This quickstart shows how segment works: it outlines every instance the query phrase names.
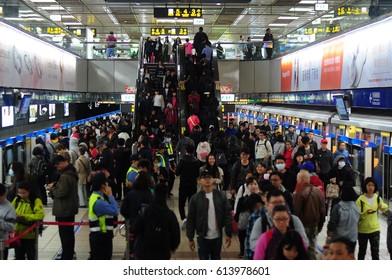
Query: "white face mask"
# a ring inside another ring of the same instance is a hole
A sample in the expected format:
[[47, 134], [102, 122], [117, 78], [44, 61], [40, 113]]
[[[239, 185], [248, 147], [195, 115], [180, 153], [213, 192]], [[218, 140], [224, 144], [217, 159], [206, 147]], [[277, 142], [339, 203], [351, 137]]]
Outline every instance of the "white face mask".
[[347, 164], [343, 161], [339, 161], [338, 164], [339, 167], [343, 167]]
[[283, 163], [279, 163], [281, 164], [276, 164], [275, 167], [276, 167], [278, 171], [283, 170], [285, 168], [285, 164]]
[[9, 176], [13, 177], [14, 175], [14, 171], [11, 169], [9, 169], [8, 174]]

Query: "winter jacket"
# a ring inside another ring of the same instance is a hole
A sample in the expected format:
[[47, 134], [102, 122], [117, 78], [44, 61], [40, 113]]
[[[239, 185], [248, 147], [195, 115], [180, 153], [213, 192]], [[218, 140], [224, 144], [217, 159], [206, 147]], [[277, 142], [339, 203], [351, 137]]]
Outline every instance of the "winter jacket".
[[241, 161], [242, 160], [238, 160], [233, 166], [231, 173], [231, 180], [230, 185], [232, 189], [236, 189], [236, 193], [237, 192], [239, 187], [245, 183], [245, 176], [248, 171], [254, 172], [255, 170], [255, 164], [250, 159], [248, 164], [245, 168]]
[[274, 160], [277, 155], [283, 155], [283, 153], [285, 150], [285, 143], [281, 142], [276, 142], [273, 147], [273, 151], [272, 160]]
[[341, 201], [336, 205], [334, 206], [331, 213], [329, 222], [327, 227], [328, 231], [332, 232], [332, 238], [344, 237], [349, 238], [352, 242], [356, 242], [358, 238], [358, 223], [360, 216], [359, 211], [354, 201]]
[[87, 180], [88, 177], [91, 171], [92, 171], [91, 166], [89, 159], [85, 156], [81, 156], [76, 160], [74, 165], [77, 173], [78, 173], [78, 184], [81, 185], [86, 184]]
[[[186, 227], [186, 234], [189, 241], [193, 241], [195, 233], [196, 232], [197, 236], [203, 238], [207, 235], [208, 227], [208, 212], [209, 202], [204, 191], [200, 191], [193, 195], [189, 203]], [[225, 232], [226, 236], [231, 237], [232, 233], [232, 223], [231, 206], [225, 194], [219, 190], [213, 189], [213, 200], [215, 211], [215, 215], [216, 223], [217, 227], [222, 237], [222, 230], [224, 226]]]
[[[250, 249], [254, 251], [256, 247], [258, 240], [263, 232], [262, 231], [262, 222], [263, 216], [259, 217], [254, 223], [249, 239], [249, 241]], [[304, 227], [302, 223], [298, 217], [294, 215], [291, 215], [293, 222], [294, 229], [300, 234], [305, 244], [306, 249], [307, 248], [309, 243]], [[272, 217], [270, 213], [266, 212], [265, 218], [267, 218], [268, 228], [271, 228], [273, 225]]]
[[[37, 221], [41, 221], [44, 219], [45, 213], [41, 199], [37, 198], [35, 200], [33, 210], [31, 203], [29, 199], [25, 200], [17, 197], [12, 201], [12, 205], [16, 208], [16, 214], [18, 217], [15, 227], [15, 231], [18, 233], [21, 233], [28, 229], [33, 223]], [[32, 230], [22, 237], [22, 239], [32, 239], [36, 238], [35, 230]]]
[[317, 227], [320, 232], [322, 228], [325, 221], [325, 216], [326, 212], [325, 205], [324, 196], [321, 190], [317, 187], [312, 186], [308, 183], [303, 183], [297, 191], [295, 192], [293, 200], [294, 210], [295, 212], [302, 222], [305, 228], [313, 227]]
[[75, 168], [69, 164], [60, 174], [60, 176], [54, 187], [51, 191], [51, 194], [53, 198], [53, 208], [52, 212], [54, 216], [61, 217], [73, 217], [78, 213], [79, 203], [78, 195], [77, 191], [78, 177]]
[[[365, 195], [362, 195], [357, 199], [356, 204], [359, 210], [360, 214], [360, 218], [358, 224], [358, 233], [370, 234], [375, 232], [380, 231], [380, 225], [378, 212], [381, 210], [381, 212], [386, 212], [388, 209], [388, 204], [384, 203], [382, 199], [379, 200], [382, 205], [381, 209], [379, 209], [377, 201], [378, 194], [374, 194], [373, 198], [374, 198], [372, 205], [369, 205]], [[376, 212], [369, 214], [368, 211], [370, 208]]]
[[200, 142], [197, 147], [196, 152], [198, 160], [205, 163], [208, 155], [210, 154], [211, 150], [210, 144], [206, 141], [202, 142]]
[[333, 156], [331, 151], [327, 149], [324, 151], [321, 149], [319, 149], [317, 154], [316, 161], [318, 162], [320, 169], [320, 174], [327, 174], [329, 173], [333, 166], [333, 160], [334, 162]]
[[135, 184], [131, 190], [127, 192], [122, 202], [120, 210], [121, 215], [126, 219], [130, 220], [132, 224], [134, 220], [142, 205], [150, 205], [153, 199], [153, 196], [150, 190], [146, 190]]
[[0, 239], [7, 240], [8, 238], [8, 234], [12, 232], [14, 228], [16, 220], [16, 213], [14, 208], [10, 202], [7, 200], [2, 201], [4, 202], [0, 202]]
[[255, 142], [255, 158], [258, 159], [264, 159], [264, 158], [272, 156], [273, 152], [273, 149], [270, 142], [267, 140], [259, 140]]
[[198, 162], [193, 155], [185, 155], [179, 162], [176, 169], [176, 176], [180, 176], [180, 188], [184, 186], [188, 186], [195, 187], [196, 189], [197, 183], [197, 179], [199, 176], [199, 164]]
[[[136, 235], [135, 248], [135, 258], [141, 260], [169, 260], [171, 256], [171, 252], [174, 252], [180, 244], [180, 229], [178, 221], [174, 212], [169, 209], [165, 204], [157, 200], [155, 200], [151, 205], [145, 208], [143, 214], [139, 213], [136, 217], [132, 227], [132, 232]], [[164, 215], [167, 220], [167, 235], [163, 234], [161, 235], [166, 236], [167, 240], [160, 240], [160, 248], [151, 246], [152, 241], [144, 239], [147, 237], [143, 234], [149, 222], [148, 217], [152, 215]]]

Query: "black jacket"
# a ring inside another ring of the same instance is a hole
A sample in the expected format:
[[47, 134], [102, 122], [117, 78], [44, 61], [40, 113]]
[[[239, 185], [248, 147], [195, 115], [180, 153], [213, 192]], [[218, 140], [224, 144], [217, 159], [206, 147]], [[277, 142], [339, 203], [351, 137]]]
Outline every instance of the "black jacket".
[[355, 186], [355, 182], [353, 172], [349, 167], [345, 166], [341, 169], [339, 170], [337, 165], [335, 165], [330, 171], [328, 175], [328, 180], [333, 179], [331, 178], [336, 178], [336, 182], [338, 185], [340, 181], [343, 181], [343, 186], [340, 186], [339, 184], [340, 191], [344, 185], [344, 187], [353, 187]]
[[331, 151], [327, 149], [324, 151], [321, 149], [319, 149], [317, 155], [316, 159], [319, 165], [320, 169], [320, 174], [328, 174], [332, 168], [333, 167], [334, 159], [333, 155]]
[[193, 155], [185, 155], [179, 162], [176, 169], [176, 176], [180, 176], [180, 188], [183, 186], [189, 186], [196, 187], [197, 185], [197, 179], [199, 175], [199, 163]]
[[130, 220], [131, 224], [131, 225], [140, 209], [143, 204], [146, 205], [152, 204], [151, 203], [153, 199], [153, 196], [150, 190], [146, 190], [138, 188], [135, 184], [133, 188], [131, 191], [128, 191], [125, 197], [122, 202], [120, 210], [121, 215], [126, 219]]
[[[152, 204], [141, 211], [136, 217], [132, 227], [132, 232], [136, 235], [135, 246], [135, 258], [141, 260], [169, 260], [171, 256], [171, 252], [174, 252], [180, 244], [180, 230], [178, 221], [175, 214], [167, 206], [165, 202], [161, 202], [157, 198]], [[144, 233], [148, 226], [149, 220], [154, 218], [151, 216], [157, 216], [157, 215], [165, 217], [167, 224], [167, 233], [161, 235], [166, 237], [167, 240], [146, 240], [147, 238]]]
[[[194, 239], [195, 231], [198, 236], [203, 238], [207, 235], [208, 225], [208, 212], [209, 202], [206, 196], [204, 191], [200, 191], [193, 195], [189, 203], [188, 212], [186, 226], [186, 232], [187, 238], [191, 241]], [[224, 226], [225, 232], [227, 236], [231, 237], [232, 233], [232, 225], [231, 206], [229, 202], [224, 193], [218, 190], [214, 189], [213, 192], [213, 202], [214, 204], [217, 227], [221, 234]]]

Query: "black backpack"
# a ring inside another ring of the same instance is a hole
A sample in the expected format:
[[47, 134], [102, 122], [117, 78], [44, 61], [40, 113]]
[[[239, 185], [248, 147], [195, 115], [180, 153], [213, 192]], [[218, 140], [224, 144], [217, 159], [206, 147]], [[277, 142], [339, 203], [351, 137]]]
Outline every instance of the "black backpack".
[[228, 163], [226, 156], [224, 152], [217, 152], [215, 158], [216, 158], [216, 162], [219, 167], [223, 167], [227, 165]]
[[42, 158], [39, 158], [38, 162], [34, 171], [34, 174], [37, 175], [45, 175], [45, 176], [49, 174], [50, 172], [50, 167], [48, 162], [44, 157], [40, 157]]
[[143, 236], [144, 246], [151, 248], [155, 250], [157, 249], [166, 247], [170, 243], [169, 228], [169, 216], [170, 212], [160, 212], [156, 210], [151, 206], [147, 206], [140, 211], [141, 216], [143, 220], [144, 228]]

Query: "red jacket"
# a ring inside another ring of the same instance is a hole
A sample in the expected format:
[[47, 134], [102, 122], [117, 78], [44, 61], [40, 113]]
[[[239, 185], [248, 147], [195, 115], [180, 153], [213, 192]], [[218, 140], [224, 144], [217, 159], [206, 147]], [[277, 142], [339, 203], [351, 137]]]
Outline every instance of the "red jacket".
[[167, 107], [166, 107], [164, 112], [166, 120], [166, 124], [173, 125], [177, 124], [178, 119], [177, 112], [176, 110], [172, 108], [170, 109]]
[[[319, 187], [324, 194], [325, 194], [324, 184], [322, 180], [316, 175], [310, 177], [310, 183], [311, 185]], [[296, 192], [299, 188], [299, 186], [297, 182], [295, 189]]]

